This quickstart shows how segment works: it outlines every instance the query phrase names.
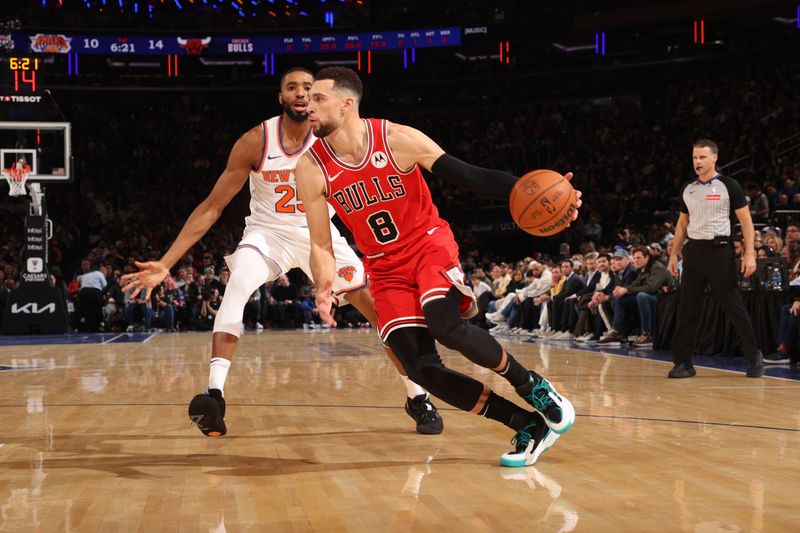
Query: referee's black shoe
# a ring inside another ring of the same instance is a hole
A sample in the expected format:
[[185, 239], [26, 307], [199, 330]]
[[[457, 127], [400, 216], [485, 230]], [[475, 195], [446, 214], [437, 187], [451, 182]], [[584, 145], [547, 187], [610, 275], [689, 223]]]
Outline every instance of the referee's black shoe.
[[679, 363], [674, 366], [674, 368], [669, 371], [668, 376], [670, 378], [688, 378], [692, 377], [696, 375], [696, 371], [691, 363]]
[[754, 357], [749, 358], [748, 363], [748, 367], [746, 371], [746, 376], [755, 378], [764, 376], [763, 353], [759, 351]]

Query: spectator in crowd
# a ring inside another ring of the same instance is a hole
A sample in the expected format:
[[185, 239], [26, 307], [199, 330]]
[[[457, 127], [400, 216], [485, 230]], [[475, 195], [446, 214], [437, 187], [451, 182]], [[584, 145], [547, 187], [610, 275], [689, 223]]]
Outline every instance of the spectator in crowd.
[[106, 331], [111, 330], [116, 331], [120, 329], [119, 326], [125, 322], [124, 307], [124, 296], [119, 283], [119, 279], [122, 273], [118, 270], [114, 270], [112, 274], [108, 279], [108, 283], [104, 292], [105, 305], [103, 307], [102, 312], [104, 328]]
[[218, 288], [213, 287], [208, 294], [208, 298], [201, 294], [199, 304], [199, 311], [195, 321], [196, 330], [204, 331], [210, 331], [213, 327], [213, 323], [219, 308], [221, 304], [221, 300]]
[[303, 329], [315, 329], [322, 326], [322, 324], [316, 304], [316, 289], [313, 287], [304, 290], [302, 302], [301, 302], [304, 318]]
[[785, 246], [790, 245], [795, 242], [800, 242], [800, 226], [795, 223], [789, 223], [786, 228], [785, 235]]
[[[619, 287], [629, 287], [637, 277], [637, 272], [630, 260], [630, 256], [626, 250], [618, 248], [611, 257], [610, 270], [612, 274], [610, 282], [600, 291], [596, 291], [592, 301], [595, 305], [597, 312], [595, 320], [595, 334], [590, 340], [598, 342], [608, 336], [613, 329], [613, 313], [614, 291]], [[597, 337], [604, 330], [606, 335]]]
[[172, 276], [167, 276], [152, 292], [151, 296], [152, 320], [152, 326], [165, 329], [171, 332], [176, 330], [175, 306], [173, 300], [174, 290], [178, 288]]
[[151, 328], [153, 314], [150, 300], [144, 298], [143, 294], [139, 294], [136, 298], [130, 298], [131, 291], [124, 292], [124, 309], [127, 327], [126, 332], [132, 332], [136, 330], [137, 319], [140, 319], [143, 324], [143, 329], [148, 332]]
[[208, 301], [212, 290], [216, 289], [222, 295], [222, 285], [219, 280], [219, 279], [215, 274], [215, 267], [211, 266], [206, 266], [204, 269], [204, 275], [202, 279], [202, 285], [201, 290], [206, 301]]
[[479, 313], [478, 318], [485, 314], [489, 301], [492, 295], [492, 288], [483, 280], [479, 274], [476, 273], [471, 276], [472, 291], [477, 301]]
[[261, 321], [261, 312], [264, 290], [264, 286], [257, 289], [252, 293], [247, 302], [243, 313], [243, 324], [246, 329], [254, 329], [258, 332], [263, 331], [264, 327]]
[[[608, 296], [613, 291], [614, 283], [613, 274], [611, 270], [611, 256], [606, 253], [598, 255], [596, 262], [597, 268], [599, 275], [592, 289], [591, 297], [587, 303], [584, 313], [585, 327], [585, 333], [579, 336], [576, 330], [576, 341], [583, 342], [597, 341], [601, 338], [601, 333], [611, 327], [611, 323], [608, 319], [608, 315], [600, 316], [602, 309], [602, 303], [608, 301]], [[606, 297], [602, 301], [601, 297]]]
[[220, 294], [223, 298], [225, 294], [225, 290], [230, 278], [230, 270], [226, 267], [220, 271], [219, 280], [219, 287]]
[[769, 219], [770, 209], [768, 198], [759, 187], [753, 186], [750, 191], [750, 212], [754, 223], [767, 223]]
[[[800, 321], [800, 296], [795, 296], [792, 304], [788, 304], [781, 307], [777, 340], [778, 344], [776, 352], [764, 356], [764, 364], [770, 364], [794, 363], [800, 360], [798, 340], [798, 321]], [[789, 249], [789, 272], [790, 286], [797, 287], [800, 283], [800, 242], [794, 242]]]
[[[593, 297], [597, 284], [601, 278], [601, 273], [597, 268], [597, 260], [600, 255], [596, 252], [588, 253], [584, 258], [586, 269], [584, 276], [583, 274], [585, 284], [583, 288], [578, 291], [576, 300], [574, 302], [577, 321], [574, 328], [571, 333], [575, 337], [580, 337], [585, 335], [588, 330], [592, 329], [588, 322], [589, 314], [588, 305]], [[565, 334], [565, 340], [571, 340]]]
[[562, 288], [557, 294], [553, 296], [549, 310], [552, 314], [550, 316], [550, 332], [543, 334], [543, 338], [551, 338], [555, 340], [569, 340], [573, 338], [572, 331], [577, 320], [577, 311], [573, 301], [577, 298], [577, 294], [585, 287], [585, 281], [582, 275], [575, 273], [574, 268], [574, 263], [572, 259], [565, 259], [560, 262], [561, 275], [564, 281]]
[[647, 246], [639, 246], [634, 249], [632, 257], [637, 273], [636, 277], [629, 286], [616, 286], [613, 292], [613, 326], [606, 337], [600, 340], [598, 344], [609, 345], [619, 345], [630, 329], [628, 321], [638, 323], [640, 334], [633, 342], [634, 346], [646, 347], [652, 345], [652, 319], [657, 301], [656, 296], [670, 280], [670, 275], [666, 267], [661, 262], [653, 261]]
[[279, 327], [293, 327], [302, 321], [302, 307], [299, 301], [300, 295], [298, 287], [290, 282], [286, 275], [281, 275], [276, 281], [272, 289], [271, 294], [277, 303], [276, 306], [277, 319]]
[[492, 293], [495, 299], [503, 298], [506, 294], [508, 285], [511, 281], [511, 276], [509, 276], [507, 272], [504, 272], [500, 265], [496, 265], [491, 269], [492, 283]]

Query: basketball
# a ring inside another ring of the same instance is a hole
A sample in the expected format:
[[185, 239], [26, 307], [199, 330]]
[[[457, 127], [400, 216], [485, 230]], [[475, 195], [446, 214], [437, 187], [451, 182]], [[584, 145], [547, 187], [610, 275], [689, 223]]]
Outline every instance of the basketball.
[[560, 173], [550, 170], [536, 170], [526, 174], [515, 183], [510, 196], [510, 211], [514, 220], [521, 229], [528, 233], [538, 236], [549, 236], [559, 233], [570, 225], [576, 209], [577, 199], [576, 193], [568, 180]]

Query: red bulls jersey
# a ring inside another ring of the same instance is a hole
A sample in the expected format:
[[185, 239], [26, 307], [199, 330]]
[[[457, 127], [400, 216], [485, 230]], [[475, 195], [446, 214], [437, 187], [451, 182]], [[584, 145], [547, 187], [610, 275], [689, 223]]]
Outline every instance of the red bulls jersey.
[[430, 191], [417, 165], [403, 171], [395, 161], [387, 141], [387, 121], [380, 119], [363, 119], [367, 127], [368, 147], [364, 159], [354, 167], [338, 159], [325, 139], [318, 139], [309, 151], [321, 168], [326, 181], [328, 202], [351, 231], [361, 252], [370, 258], [401, 251], [426, 234], [431, 234], [447, 223], [439, 217], [438, 211], [432, 202]]

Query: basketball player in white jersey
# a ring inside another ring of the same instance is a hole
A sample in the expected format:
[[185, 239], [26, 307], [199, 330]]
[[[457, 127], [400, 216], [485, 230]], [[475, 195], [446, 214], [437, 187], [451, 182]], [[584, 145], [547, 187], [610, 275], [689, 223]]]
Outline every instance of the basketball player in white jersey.
[[[159, 261], [136, 263], [141, 271], [123, 276], [124, 290], [134, 289], [133, 296], [145, 289], [146, 295], [168, 275], [171, 268], [214, 224], [225, 207], [248, 180], [251, 194], [250, 212], [242, 238], [235, 252], [225, 259], [232, 273], [223, 300], [214, 322], [208, 388], [190, 402], [189, 415], [204, 435], [215, 437], [226, 434], [224, 385], [241, 330], [244, 307], [250, 295], [263, 284], [298, 266], [310, 277], [310, 236], [302, 203], [298, 198], [294, 175], [296, 163], [315, 140], [308, 122], [309, 91], [314, 80], [311, 72], [302, 68], [292, 68], [283, 75], [280, 84], [279, 100], [284, 114], [272, 118], [242, 135], [231, 150], [226, 168], [205, 200], [195, 208], [173, 244]], [[366, 275], [360, 260], [331, 223], [337, 271], [334, 294], [353, 305], [376, 327], [377, 320], [371, 296], [366, 288]], [[425, 390], [409, 380], [394, 354], [387, 348], [387, 353], [399, 371], [407, 389], [406, 412], [417, 422], [417, 432], [438, 435], [443, 429], [443, 423]]]

